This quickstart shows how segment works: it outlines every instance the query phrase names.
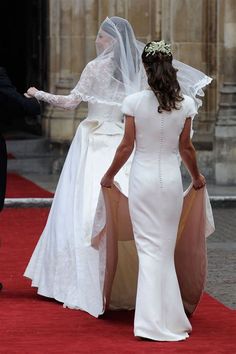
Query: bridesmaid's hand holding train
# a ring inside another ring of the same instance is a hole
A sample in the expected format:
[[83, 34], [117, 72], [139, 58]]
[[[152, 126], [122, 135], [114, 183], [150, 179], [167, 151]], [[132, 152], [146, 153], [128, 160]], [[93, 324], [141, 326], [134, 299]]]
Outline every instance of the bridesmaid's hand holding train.
[[111, 188], [114, 181], [114, 177], [111, 177], [107, 174], [105, 174], [102, 179], [100, 183], [102, 187], [109, 188]]
[[206, 180], [204, 176], [201, 173], [197, 179], [193, 179], [192, 181], [194, 189], [197, 189], [195, 190], [203, 188], [206, 184]]

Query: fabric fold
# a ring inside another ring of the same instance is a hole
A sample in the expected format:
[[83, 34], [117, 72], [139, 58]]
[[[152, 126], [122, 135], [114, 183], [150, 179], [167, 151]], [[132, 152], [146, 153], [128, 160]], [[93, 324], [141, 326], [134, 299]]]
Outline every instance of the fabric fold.
[[[104, 288], [105, 307], [114, 308], [134, 308], [135, 304], [138, 270], [138, 259], [133, 234], [128, 205], [128, 198], [120, 191], [118, 183], [110, 189], [106, 188], [102, 188], [99, 197], [95, 219], [91, 243], [94, 248], [100, 249], [104, 255], [103, 264], [99, 264], [105, 275]], [[206, 188], [196, 191], [191, 184], [184, 194], [183, 206], [179, 225], [175, 251], [175, 265], [183, 303], [186, 313], [189, 315], [193, 314], [201, 298], [205, 285], [207, 269], [206, 238], [215, 231], [214, 222], [208, 194]]]

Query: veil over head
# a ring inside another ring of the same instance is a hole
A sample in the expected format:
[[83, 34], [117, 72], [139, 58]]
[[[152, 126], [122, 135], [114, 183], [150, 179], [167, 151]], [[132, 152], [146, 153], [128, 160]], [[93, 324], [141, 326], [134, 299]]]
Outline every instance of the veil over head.
[[146, 83], [146, 76], [144, 68], [142, 64], [141, 55], [144, 45], [136, 39], [132, 27], [128, 21], [119, 17], [111, 17], [104, 20], [101, 25], [97, 35], [96, 44], [97, 57], [87, 65], [81, 76], [80, 81], [72, 92], [78, 95], [85, 101], [109, 104], [121, 105], [124, 98], [128, 95], [142, 90]]
[[193, 98], [197, 111], [200, 106], [202, 106], [202, 101], [200, 97], [204, 97], [204, 93], [203, 88], [209, 84], [210, 84], [212, 80], [213, 79], [208, 76], [202, 72], [186, 64], [175, 59], [174, 59], [172, 63], [174, 67], [178, 70], [177, 73], [177, 78], [180, 85], [181, 91], [182, 93], [187, 95]]
[[[88, 63], [81, 75], [80, 79], [78, 83], [71, 93], [79, 97], [84, 101], [95, 103], [102, 103], [112, 105], [121, 105], [125, 97], [131, 94], [148, 88], [147, 77], [143, 66], [141, 57], [145, 44], [137, 40], [135, 36], [131, 25], [127, 20], [119, 17], [107, 17], [102, 23], [97, 35], [96, 44], [97, 58]], [[203, 88], [210, 83], [212, 79], [200, 71], [177, 60], [173, 60], [173, 66], [178, 69], [177, 76], [181, 89], [182, 93], [190, 96], [194, 99], [197, 109], [203, 104], [199, 96], [204, 96]]]

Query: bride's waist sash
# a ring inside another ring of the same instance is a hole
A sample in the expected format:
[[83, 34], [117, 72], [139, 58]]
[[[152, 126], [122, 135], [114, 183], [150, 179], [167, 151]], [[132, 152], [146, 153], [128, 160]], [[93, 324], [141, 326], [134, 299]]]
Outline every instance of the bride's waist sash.
[[122, 121], [118, 120], [109, 120], [95, 119], [87, 118], [81, 123], [82, 125], [88, 127], [86, 128], [90, 128], [90, 132], [96, 134], [112, 135], [121, 134], [123, 135], [124, 131], [124, 124]]

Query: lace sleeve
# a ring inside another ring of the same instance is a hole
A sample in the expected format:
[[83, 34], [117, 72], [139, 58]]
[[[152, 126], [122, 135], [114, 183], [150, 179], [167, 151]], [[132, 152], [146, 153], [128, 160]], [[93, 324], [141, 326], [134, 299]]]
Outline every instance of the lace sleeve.
[[44, 92], [45, 91], [38, 91], [35, 96], [39, 100], [46, 102], [55, 106], [60, 107], [66, 109], [74, 109], [79, 105], [81, 101], [89, 101], [90, 96], [94, 85], [93, 85], [96, 75], [95, 76], [96, 70], [96, 64], [93, 60], [92, 62], [88, 63], [82, 73], [80, 79], [74, 89], [70, 93], [69, 95], [56, 95]]
[[72, 93], [71, 93], [68, 95], [56, 95], [52, 94], [42, 91], [38, 91], [35, 95], [35, 96], [38, 100], [46, 102], [55, 106], [60, 107], [65, 109], [69, 109], [73, 110], [74, 109], [79, 105], [82, 100], [79, 96]]

